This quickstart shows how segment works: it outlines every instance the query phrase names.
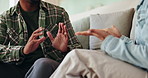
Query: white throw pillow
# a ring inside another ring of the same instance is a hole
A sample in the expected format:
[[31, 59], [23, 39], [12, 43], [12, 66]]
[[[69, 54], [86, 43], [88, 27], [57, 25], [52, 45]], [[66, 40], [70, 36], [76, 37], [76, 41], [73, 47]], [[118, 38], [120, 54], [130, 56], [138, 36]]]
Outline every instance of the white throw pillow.
[[[129, 37], [130, 36], [130, 32], [132, 25], [132, 21], [134, 12], [134, 8], [132, 8], [130, 9], [118, 12], [111, 13], [107, 14], [99, 14], [91, 15], [90, 18], [90, 29], [102, 29], [111, 27], [113, 25], [117, 27], [122, 34]], [[97, 38], [93, 36], [90, 36], [90, 42], [89, 40], [90, 45], [90, 49], [100, 49], [100, 48], [102, 41]]]

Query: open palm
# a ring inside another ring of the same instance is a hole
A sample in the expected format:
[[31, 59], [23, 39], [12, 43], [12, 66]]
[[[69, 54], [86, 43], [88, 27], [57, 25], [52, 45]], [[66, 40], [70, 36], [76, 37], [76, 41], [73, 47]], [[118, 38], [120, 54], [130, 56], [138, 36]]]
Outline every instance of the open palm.
[[63, 52], [66, 52], [67, 51], [68, 41], [68, 33], [66, 27], [63, 23], [59, 23], [59, 26], [58, 33], [54, 39], [52, 35], [50, 32], [47, 32], [47, 34], [50, 39], [52, 43], [52, 46], [57, 49]]
[[114, 35], [112, 36], [120, 38], [121, 36], [121, 34], [119, 30], [114, 26], [110, 27], [112, 28], [100, 29], [90, 29], [86, 31], [77, 32], [74, 34], [79, 35], [90, 36], [91, 35], [95, 36], [101, 40], [103, 40], [109, 35]]

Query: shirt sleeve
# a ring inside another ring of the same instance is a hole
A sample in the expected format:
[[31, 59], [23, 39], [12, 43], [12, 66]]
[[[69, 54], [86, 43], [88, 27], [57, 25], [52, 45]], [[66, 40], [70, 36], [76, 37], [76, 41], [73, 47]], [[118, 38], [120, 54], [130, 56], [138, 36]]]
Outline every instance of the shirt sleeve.
[[10, 41], [9, 43], [10, 38], [9, 40], [9, 35], [7, 33], [7, 29], [6, 20], [3, 15], [0, 15], [0, 61], [1, 61], [5, 63], [13, 63], [18, 64], [22, 63], [23, 59], [24, 59], [24, 55], [21, 54], [22, 48], [24, 47], [20, 46], [11, 46]]
[[76, 36], [71, 23], [69, 19], [68, 13], [63, 9], [63, 13], [61, 14], [63, 14], [63, 18], [64, 24], [65, 24], [68, 31], [68, 38], [69, 36], [68, 46], [70, 50], [77, 48], [82, 48], [82, 46], [78, 40]]
[[142, 68], [148, 69], [148, 61], [147, 63], [148, 55], [148, 46], [146, 45], [141, 45], [135, 44], [133, 40], [129, 39], [128, 37], [122, 36], [121, 38], [117, 38], [112, 36], [108, 36], [103, 42], [101, 46], [101, 49], [107, 53], [111, 56], [113, 57], [127, 62]]
[[73, 49], [80, 48], [82, 48], [82, 46], [78, 40], [76, 36], [72, 26], [69, 19], [68, 13], [62, 8], [61, 7], [59, 14], [60, 12], [61, 17], [60, 22], [63, 22], [66, 26], [68, 33], [68, 51], [67, 52], [60, 52], [62, 51], [55, 49], [57, 48], [52, 47], [52, 45], [49, 45], [47, 49], [46, 47], [47, 50], [44, 52], [49, 51], [47, 53], [47, 57], [48, 57], [52, 59], [58, 61], [56, 62], [61, 62], [65, 56], [65, 54], [66, 56], [68, 52], [69, 52]]

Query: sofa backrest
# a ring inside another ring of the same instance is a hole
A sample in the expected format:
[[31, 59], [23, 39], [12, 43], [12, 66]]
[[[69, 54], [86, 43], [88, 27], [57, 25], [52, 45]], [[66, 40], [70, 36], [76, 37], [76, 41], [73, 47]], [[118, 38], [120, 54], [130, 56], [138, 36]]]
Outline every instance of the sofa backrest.
[[[73, 27], [75, 31], [76, 32], [80, 31], [84, 31], [90, 29], [90, 15], [95, 14], [105, 14], [119, 11], [126, 10], [124, 9], [136, 8], [136, 7], [140, 0], [126, 0], [124, 1], [118, 2], [108, 5], [101, 7], [99, 7], [95, 9], [79, 14], [70, 16], [70, 19], [72, 23]], [[78, 38], [81, 43], [83, 47], [83, 48], [88, 49], [89, 49], [89, 37], [87, 36], [78, 36]]]

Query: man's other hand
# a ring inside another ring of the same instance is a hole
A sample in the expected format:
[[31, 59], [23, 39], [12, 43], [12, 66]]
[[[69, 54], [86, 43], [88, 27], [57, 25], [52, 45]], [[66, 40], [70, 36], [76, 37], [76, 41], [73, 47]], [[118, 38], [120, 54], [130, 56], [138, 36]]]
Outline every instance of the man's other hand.
[[68, 48], [68, 32], [65, 25], [63, 23], [59, 23], [59, 27], [58, 32], [55, 38], [54, 39], [52, 35], [48, 30], [47, 34], [50, 39], [52, 43], [52, 46], [57, 49], [63, 52], [67, 52]]
[[45, 29], [41, 28], [38, 28], [38, 29], [34, 31], [28, 41], [23, 50], [24, 55], [25, 54], [27, 54], [31, 53], [37, 49], [40, 44], [41, 43], [47, 38], [43, 37], [39, 39], [37, 38], [42, 35], [43, 35], [42, 31]]

